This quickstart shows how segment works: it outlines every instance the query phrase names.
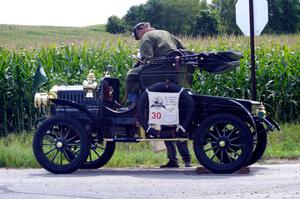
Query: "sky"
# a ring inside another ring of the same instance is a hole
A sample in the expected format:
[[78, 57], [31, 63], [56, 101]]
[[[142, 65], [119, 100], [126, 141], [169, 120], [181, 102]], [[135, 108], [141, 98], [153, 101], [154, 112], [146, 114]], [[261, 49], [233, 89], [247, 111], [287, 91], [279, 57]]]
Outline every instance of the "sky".
[[119, 17], [124, 16], [129, 8], [133, 5], [138, 5], [147, 1], [148, 0], [0, 0], [0, 24], [36, 25], [65, 26], [71, 26], [80, 27], [99, 24], [105, 24], [109, 16], [115, 15]]

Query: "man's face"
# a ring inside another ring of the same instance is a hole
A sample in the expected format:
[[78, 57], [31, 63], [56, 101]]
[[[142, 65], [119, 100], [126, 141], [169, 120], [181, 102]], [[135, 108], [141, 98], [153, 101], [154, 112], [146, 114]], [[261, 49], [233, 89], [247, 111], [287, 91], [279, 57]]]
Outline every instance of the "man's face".
[[146, 27], [142, 27], [144, 28], [140, 28], [137, 33], [137, 37], [138, 35], [139, 40], [142, 39], [142, 38], [146, 31]]

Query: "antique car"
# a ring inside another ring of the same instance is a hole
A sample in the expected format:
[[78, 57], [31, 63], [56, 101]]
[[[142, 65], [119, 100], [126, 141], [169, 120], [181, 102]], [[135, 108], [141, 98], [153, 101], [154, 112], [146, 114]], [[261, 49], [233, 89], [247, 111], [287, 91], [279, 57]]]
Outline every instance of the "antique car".
[[116, 143], [121, 142], [136, 143], [146, 141], [176, 141], [191, 140], [196, 158], [203, 167], [214, 173], [233, 173], [245, 166], [249, 166], [261, 158], [267, 146], [267, 133], [279, 128], [278, 124], [267, 116], [265, 108], [261, 102], [244, 99], [235, 99], [223, 97], [197, 95], [190, 89], [194, 70], [197, 66], [202, 70], [214, 73], [222, 73], [238, 66], [242, 55], [237, 52], [227, 51], [229, 52], [203, 53], [198, 54], [177, 52], [163, 58], [155, 59], [149, 62], [145, 63], [137, 77], [140, 85], [137, 105], [130, 107], [120, 107], [115, 105], [120, 99], [120, 84], [119, 79], [106, 75], [98, 83], [92, 71], [82, 85], [55, 86], [47, 93], [36, 93], [35, 98], [35, 106], [47, 112], [47, 116], [38, 127], [34, 135], [33, 144], [34, 155], [41, 166], [52, 173], [60, 174], [71, 173], [79, 169], [96, 169], [102, 167], [110, 160], [114, 153]]

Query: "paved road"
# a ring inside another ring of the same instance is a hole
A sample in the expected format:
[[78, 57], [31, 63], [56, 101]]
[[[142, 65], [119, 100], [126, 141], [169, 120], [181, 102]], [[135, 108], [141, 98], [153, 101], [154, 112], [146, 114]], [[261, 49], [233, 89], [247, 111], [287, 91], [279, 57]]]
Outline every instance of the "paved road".
[[251, 166], [249, 170], [245, 169], [241, 172], [237, 174], [223, 175], [218, 175], [210, 174], [201, 169], [196, 170], [195, 168], [187, 169], [164, 170], [158, 169], [109, 169], [87, 170], [81, 170], [69, 175], [54, 175], [42, 169], [0, 169], [0, 199], [40, 199], [67, 199], [84, 198], [88, 199], [105, 198], [121, 199], [134, 198], [142, 199], [165, 198], [183, 198], [220, 199], [224, 198], [229, 199], [290, 199], [300, 199], [300, 163], [297, 164], [259, 165]]

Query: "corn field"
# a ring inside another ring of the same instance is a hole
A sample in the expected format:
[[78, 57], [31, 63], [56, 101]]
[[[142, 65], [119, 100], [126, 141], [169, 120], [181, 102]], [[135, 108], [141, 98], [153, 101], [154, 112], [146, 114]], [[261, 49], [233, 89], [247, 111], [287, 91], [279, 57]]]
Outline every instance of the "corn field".
[[[114, 43], [102, 42], [97, 45], [72, 45], [51, 46], [34, 49], [25, 49], [11, 50], [0, 46], [0, 135], [3, 136], [11, 132], [18, 132], [32, 129], [36, 121], [39, 116], [33, 105], [33, 98], [32, 87], [33, 79], [37, 66], [37, 58], [41, 61], [48, 78], [48, 82], [42, 89], [46, 91], [56, 84], [62, 85], [81, 84], [86, 77], [89, 70], [93, 69], [98, 80], [103, 76], [105, 70], [109, 67], [113, 76], [120, 78], [122, 94], [124, 92], [126, 73], [133, 66], [134, 62], [130, 55], [137, 53], [137, 45], [130, 43], [125, 40], [120, 39]], [[256, 48], [257, 82], [257, 90], [258, 100], [263, 101], [270, 115], [280, 122], [300, 122], [300, 40], [298, 43], [288, 46], [274, 42], [270, 43], [260, 43]], [[194, 76], [194, 90], [200, 94], [224, 96], [251, 99], [250, 86], [250, 50], [247, 43], [243, 42], [233, 42], [227, 39], [220, 39], [218, 46], [214, 44], [205, 46], [201, 46], [201, 38], [194, 41], [185, 38], [188, 48], [193, 49], [197, 52], [206, 51], [222, 51], [232, 49], [242, 51], [244, 55], [240, 67], [226, 74], [216, 75], [197, 70]]]

